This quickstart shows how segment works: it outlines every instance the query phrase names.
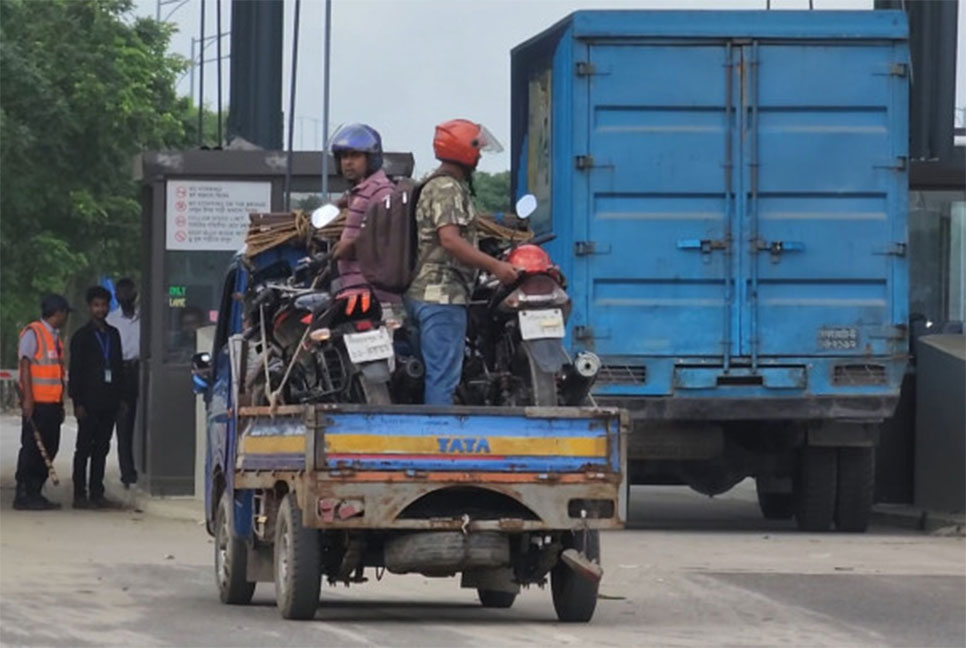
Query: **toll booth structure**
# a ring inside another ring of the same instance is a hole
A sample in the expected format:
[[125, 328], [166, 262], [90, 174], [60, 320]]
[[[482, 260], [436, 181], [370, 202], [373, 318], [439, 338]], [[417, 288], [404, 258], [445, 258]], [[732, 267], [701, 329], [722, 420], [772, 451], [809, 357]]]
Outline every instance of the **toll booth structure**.
[[[191, 390], [190, 361], [196, 349], [197, 329], [215, 324], [228, 263], [243, 245], [251, 212], [284, 211], [287, 157], [285, 152], [257, 150], [193, 150], [143, 153], [135, 169], [140, 173], [142, 209], [141, 352], [141, 399], [135, 437], [135, 457], [140, 475], [139, 487], [153, 496], [186, 496], [195, 495], [196, 435], [195, 397]], [[322, 153], [298, 151], [292, 155], [291, 208], [310, 208], [319, 203], [322, 187]], [[411, 177], [415, 163], [410, 153], [386, 153], [384, 168], [391, 177]], [[346, 191], [346, 181], [334, 173], [336, 166], [330, 156], [329, 196]]]

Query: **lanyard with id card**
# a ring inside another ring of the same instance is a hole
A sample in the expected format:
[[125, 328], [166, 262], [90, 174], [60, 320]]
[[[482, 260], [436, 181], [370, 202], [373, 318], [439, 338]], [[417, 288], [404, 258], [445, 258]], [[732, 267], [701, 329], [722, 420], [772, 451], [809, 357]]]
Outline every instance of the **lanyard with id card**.
[[103, 376], [105, 384], [111, 384], [113, 379], [110, 360], [111, 339], [109, 333], [105, 332], [102, 338], [102, 333], [99, 331], [95, 331], [95, 335], [103, 353], [104, 361], [104, 374]]

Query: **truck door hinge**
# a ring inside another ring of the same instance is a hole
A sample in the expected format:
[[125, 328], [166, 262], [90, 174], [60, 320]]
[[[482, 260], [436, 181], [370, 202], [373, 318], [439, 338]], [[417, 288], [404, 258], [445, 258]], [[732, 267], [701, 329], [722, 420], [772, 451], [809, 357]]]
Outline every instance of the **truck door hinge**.
[[575, 166], [577, 170], [586, 170], [594, 166], [594, 160], [593, 156], [589, 155], [576, 155], [575, 158]]
[[589, 340], [594, 338], [594, 333], [592, 327], [584, 326], [576, 326], [574, 329], [574, 335], [577, 340]]
[[908, 65], [904, 63], [893, 63], [890, 67], [889, 73], [891, 76], [904, 77], [908, 76]]
[[575, 72], [576, 76], [581, 77], [594, 75], [596, 73], [596, 69], [595, 65], [589, 62], [584, 61], [576, 62], [575, 68]]
[[591, 241], [578, 241], [574, 243], [574, 252], [576, 256], [583, 256], [593, 254], [596, 248], [596, 244]]
[[903, 257], [907, 255], [907, 244], [903, 242], [896, 242], [877, 248], [874, 252], [875, 254], [888, 255]]
[[873, 168], [887, 169], [897, 171], [905, 171], [908, 167], [908, 159], [904, 156], [897, 156], [894, 162], [877, 165]]
[[610, 244], [600, 245], [593, 241], [576, 241], [574, 244], [574, 254], [577, 256], [584, 256], [598, 254], [608, 254], [611, 250]]

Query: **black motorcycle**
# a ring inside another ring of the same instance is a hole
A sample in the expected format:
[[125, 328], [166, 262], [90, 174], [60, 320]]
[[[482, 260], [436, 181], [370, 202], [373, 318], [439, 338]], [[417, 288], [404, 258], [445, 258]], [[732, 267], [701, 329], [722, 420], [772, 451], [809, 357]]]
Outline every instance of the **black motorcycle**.
[[[327, 402], [389, 404], [391, 400], [389, 388], [394, 362], [392, 331], [383, 323], [380, 303], [368, 286], [341, 287], [335, 276], [333, 259], [324, 251], [301, 260], [284, 281], [255, 279], [249, 291], [248, 316], [251, 325], [244, 334], [257, 353], [249, 364], [246, 381], [252, 404]], [[317, 215], [313, 214], [313, 225], [323, 226]]]
[[[600, 361], [594, 353], [580, 352], [572, 360], [562, 345], [571, 304], [563, 275], [540, 245], [554, 239], [551, 233], [523, 245], [512, 245], [491, 239], [481, 242], [481, 248], [522, 270], [513, 285], [504, 286], [493, 277], [481, 276], [471, 298], [467, 338], [467, 351], [458, 395], [464, 404], [524, 406], [583, 405], [600, 369]], [[526, 196], [517, 203], [517, 218], [526, 218], [536, 207], [535, 199]]]

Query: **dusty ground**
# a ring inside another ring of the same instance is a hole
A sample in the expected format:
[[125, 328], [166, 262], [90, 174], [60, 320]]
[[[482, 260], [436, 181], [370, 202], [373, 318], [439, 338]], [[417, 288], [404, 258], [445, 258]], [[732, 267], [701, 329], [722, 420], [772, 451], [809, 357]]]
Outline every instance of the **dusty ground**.
[[[630, 530], [606, 534], [603, 540], [605, 574], [597, 614], [589, 625], [557, 624], [548, 591], [526, 590], [511, 610], [482, 610], [472, 591], [460, 590], [457, 581], [393, 576], [355, 588], [324, 588], [322, 604], [313, 622], [285, 622], [276, 613], [272, 585], [259, 585], [253, 606], [229, 607], [219, 604], [212, 574], [212, 543], [199, 523], [127, 512], [60, 511], [46, 514], [11, 511], [13, 471], [19, 433], [16, 419], [3, 418], [0, 428], [2, 490], [0, 500], [0, 644], [14, 646], [260, 646], [271, 645], [516, 646], [520, 645], [685, 646], [708, 645], [757, 646], [963, 646], [966, 642], [966, 552], [963, 539], [878, 528], [865, 535], [799, 534], [788, 524], [762, 521], [746, 485], [715, 501], [675, 488], [635, 488]], [[65, 482], [50, 494], [68, 504], [72, 430], [68, 427], [56, 465]], [[117, 480], [116, 463], [111, 456], [109, 479]]]

